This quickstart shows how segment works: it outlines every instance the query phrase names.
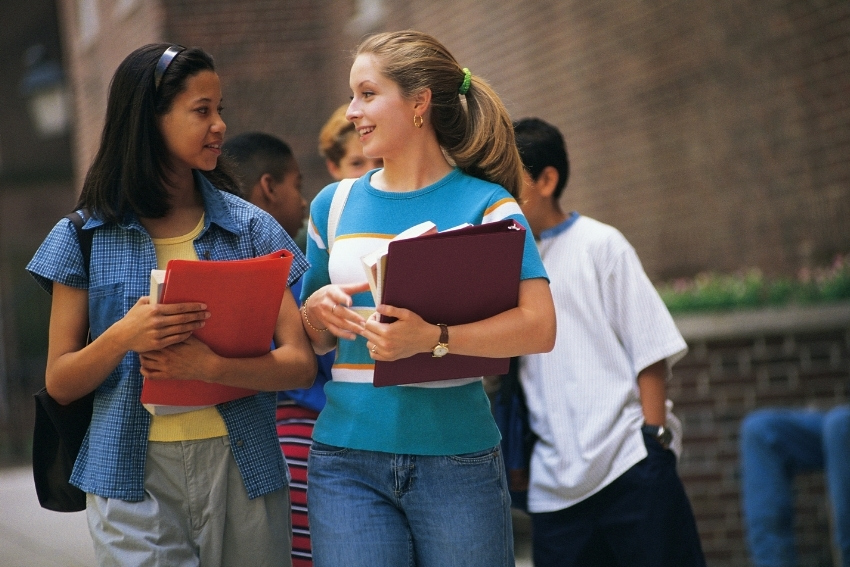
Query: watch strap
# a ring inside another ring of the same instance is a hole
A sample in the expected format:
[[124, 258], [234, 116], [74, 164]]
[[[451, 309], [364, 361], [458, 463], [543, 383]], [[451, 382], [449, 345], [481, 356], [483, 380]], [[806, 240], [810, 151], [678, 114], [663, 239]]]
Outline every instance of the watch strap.
[[653, 425], [645, 424], [641, 427], [641, 431], [657, 440], [665, 449], [669, 449], [672, 439], [672, 431], [665, 425]]
[[448, 325], [440, 323], [436, 325], [441, 329], [441, 332], [438, 343], [447, 345], [449, 340], [448, 333]]

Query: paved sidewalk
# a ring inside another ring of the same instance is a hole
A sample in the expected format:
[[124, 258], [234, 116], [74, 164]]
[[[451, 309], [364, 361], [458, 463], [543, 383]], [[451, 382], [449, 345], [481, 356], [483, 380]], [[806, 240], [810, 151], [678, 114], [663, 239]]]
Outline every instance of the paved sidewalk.
[[[0, 468], [0, 567], [94, 567], [96, 564], [84, 512], [70, 513], [60, 513], [44, 510], [39, 506], [34, 487], [31, 469], [27, 467]], [[530, 567], [527, 525], [521, 515], [515, 515], [517, 538], [517, 567]]]
[[[32, 479], [32, 470], [28, 467], [0, 468], [0, 566], [6, 567], [96, 567], [85, 511], [67, 514], [43, 509], [39, 506]], [[517, 534], [517, 567], [531, 567], [526, 518], [517, 512], [513, 517]]]
[[31, 469], [27, 467], [0, 468], [0, 564], [4, 567], [94, 567], [96, 563], [84, 512], [70, 513], [58, 513], [42, 509], [38, 503], [33, 482]]

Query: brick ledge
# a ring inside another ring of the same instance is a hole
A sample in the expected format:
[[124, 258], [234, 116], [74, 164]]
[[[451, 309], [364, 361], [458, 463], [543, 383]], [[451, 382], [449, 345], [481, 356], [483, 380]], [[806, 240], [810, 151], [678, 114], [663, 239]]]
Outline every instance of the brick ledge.
[[811, 306], [792, 306], [781, 308], [770, 308], [723, 313], [701, 314], [684, 314], [673, 317], [686, 342], [757, 335], [817, 330], [824, 330], [845, 328], [850, 329], [850, 301], [830, 304]]

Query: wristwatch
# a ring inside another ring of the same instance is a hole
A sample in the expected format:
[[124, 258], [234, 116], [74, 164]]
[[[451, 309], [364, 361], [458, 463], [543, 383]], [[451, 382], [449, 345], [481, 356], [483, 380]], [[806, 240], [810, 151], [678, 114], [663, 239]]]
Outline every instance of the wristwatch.
[[432, 352], [432, 357], [442, 357], [449, 353], [448, 342], [448, 329], [447, 325], [443, 324], [436, 324], [440, 327], [441, 331], [438, 343], [433, 347]]
[[654, 425], [644, 424], [641, 429], [645, 433], [655, 438], [664, 449], [669, 449], [671, 444], [673, 435], [671, 430], [664, 425]]

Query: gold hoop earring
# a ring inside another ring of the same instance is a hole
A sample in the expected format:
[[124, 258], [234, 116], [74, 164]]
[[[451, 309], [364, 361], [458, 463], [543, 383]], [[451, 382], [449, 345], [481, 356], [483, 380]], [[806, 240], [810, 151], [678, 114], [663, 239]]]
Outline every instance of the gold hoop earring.
[[423, 116], [419, 115], [414, 115], [413, 123], [416, 128], [421, 128], [424, 122]]

